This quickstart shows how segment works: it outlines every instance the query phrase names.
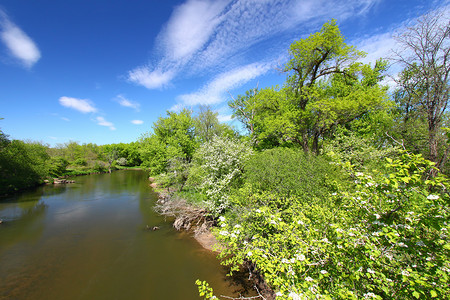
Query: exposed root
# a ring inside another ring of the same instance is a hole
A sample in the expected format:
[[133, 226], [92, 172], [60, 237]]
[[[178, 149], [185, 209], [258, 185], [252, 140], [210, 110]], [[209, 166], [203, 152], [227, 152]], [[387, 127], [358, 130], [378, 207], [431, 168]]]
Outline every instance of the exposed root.
[[173, 225], [176, 230], [188, 230], [192, 229], [195, 235], [197, 235], [206, 232], [214, 223], [211, 217], [208, 216], [208, 211], [203, 208], [198, 207], [188, 203], [184, 199], [174, 198], [168, 195], [161, 195], [155, 206], [156, 212], [167, 217], [172, 217], [175, 219]]

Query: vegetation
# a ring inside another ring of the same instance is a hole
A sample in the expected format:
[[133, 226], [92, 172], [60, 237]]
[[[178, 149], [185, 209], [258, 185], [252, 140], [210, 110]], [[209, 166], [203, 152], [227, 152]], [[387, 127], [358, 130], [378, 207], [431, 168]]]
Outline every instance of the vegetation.
[[[135, 143], [104, 145], [70, 143], [53, 148], [38, 144], [10, 140], [2, 132], [0, 136], [0, 169], [2, 193], [38, 183], [46, 177], [91, 170], [104, 171], [125, 166], [143, 166], [156, 176], [158, 185], [188, 202], [161, 202], [160, 210], [168, 215], [182, 211], [186, 205], [193, 205], [178, 226], [187, 228], [200, 213], [203, 224], [217, 224], [214, 232], [219, 242], [223, 264], [230, 266], [233, 273], [246, 264], [261, 275], [279, 299], [360, 299], [449, 298], [449, 281], [450, 271], [448, 154], [450, 150], [448, 122], [448, 53], [449, 23], [439, 21], [444, 15], [426, 16], [397, 38], [412, 52], [399, 52], [396, 59], [404, 65], [395, 90], [390, 92], [381, 83], [389, 63], [380, 59], [373, 65], [360, 63], [364, 53], [347, 44], [334, 20], [325, 23], [320, 31], [293, 43], [289, 50], [290, 58], [283, 69], [288, 77], [281, 87], [255, 88], [229, 101], [233, 114], [248, 132], [244, 136], [218, 121], [217, 114], [203, 106], [198, 114], [186, 109], [179, 112], [169, 112], [154, 123], [152, 131], [145, 134]], [[199, 293], [207, 299], [216, 299], [212, 287], [199, 279]]]

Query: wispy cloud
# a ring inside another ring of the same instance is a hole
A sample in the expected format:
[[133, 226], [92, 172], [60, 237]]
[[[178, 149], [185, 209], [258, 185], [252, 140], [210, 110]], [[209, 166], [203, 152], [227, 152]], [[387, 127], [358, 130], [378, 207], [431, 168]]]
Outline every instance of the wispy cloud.
[[115, 101], [116, 101], [122, 106], [132, 108], [136, 110], [137, 111], [139, 111], [140, 107], [140, 104], [137, 102], [130, 100], [126, 98], [122, 95], [118, 95], [115, 97]]
[[97, 116], [96, 119], [98, 125], [102, 126], [109, 127], [110, 130], [116, 130], [116, 127], [115, 129], [114, 124], [104, 119], [106, 118], [99, 116]]
[[74, 109], [80, 112], [85, 113], [92, 113], [97, 112], [97, 110], [90, 100], [86, 99], [80, 99], [63, 96], [63, 97], [59, 98], [59, 103], [63, 106]]
[[253, 79], [267, 72], [270, 68], [269, 64], [254, 63], [249, 65], [243, 66], [219, 75], [198, 91], [190, 94], [185, 94], [178, 97], [178, 102], [177, 107], [172, 107], [172, 110], [177, 110], [180, 106], [210, 105], [217, 104], [225, 101], [227, 91], [232, 90], [232, 89], [244, 84]]
[[144, 121], [140, 120], [132, 120], [131, 123], [136, 125], [140, 125], [144, 123]]
[[20, 61], [25, 67], [30, 68], [40, 59], [41, 55], [39, 49], [31, 38], [16, 25], [12, 22], [4, 11], [0, 10], [0, 37], [2, 41], [9, 51], [11, 55]]
[[[128, 80], [151, 89], [168, 86], [178, 76], [197, 76], [217, 72], [226, 72], [239, 66], [243, 60], [253, 62], [275, 60], [279, 55], [280, 49], [285, 49], [291, 41], [292, 34], [302, 29], [309, 30], [309, 28], [333, 17], [340, 20], [365, 13], [380, 0], [349, 0], [345, 1], [305, 0], [224, 0], [220, 1], [206, 0], [189, 0], [175, 8], [167, 24], [160, 33], [157, 40], [157, 57], [152, 58], [152, 63], [135, 68], [128, 73]], [[258, 51], [257, 57], [248, 57], [248, 53], [253, 53], [253, 47], [263, 47], [264, 51]]]

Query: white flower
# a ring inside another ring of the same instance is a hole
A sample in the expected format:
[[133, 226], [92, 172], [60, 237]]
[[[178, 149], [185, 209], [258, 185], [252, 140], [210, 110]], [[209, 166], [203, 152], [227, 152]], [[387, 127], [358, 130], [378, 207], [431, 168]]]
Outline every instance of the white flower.
[[241, 228], [241, 225], [237, 224], [233, 227], [236, 228]]
[[311, 282], [313, 281], [313, 278], [312, 278], [308, 276], [308, 277], [305, 278], [306, 281]]
[[250, 250], [247, 254], [247, 256], [252, 256], [252, 252]]
[[222, 226], [220, 227], [226, 227], [228, 225], [224, 223], [220, 225]]
[[258, 213], [261, 213], [261, 210], [259, 209], [254, 210]]
[[374, 216], [377, 218], [375, 219], [379, 219], [382, 217], [378, 214], [374, 214]]
[[336, 196], [337, 194], [335, 191], [333, 194], [332, 192], [332, 196]]
[[324, 275], [328, 273], [326, 270], [321, 270], [320, 273]]
[[438, 195], [435, 195], [431, 194], [427, 196], [427, 199], [430, 200], [436, 200], [440, 198]]
[[230, 237], [235, 238], [237, 237], [235, 233], [231, 233]]
[[362, 172], [357, 172], [356, 171], [355, 176], [360, 177], [364, 175]]
[[294, 300], [299, 300], [301, 299], [299, 295], [293, 292], [290, 292], [288, 296], [292, 298]]
[[375, 271], [369, 268], [367, 270], [368, 273], [373, 274], [375, 273]]
[[401, 274], [405, 276], [409, 276], [410, 274], [408, 271], [404, 270], [402, 270]]
[[279, 297], [283, 296], [283, 293], [279, 291], [279, 292], [276, 293], [275, 296]]
[[283, 263], [290, 263], [290, 261], [285, 258], [284, 258], [280, 261]]
[[219, 219], [222, 223], [223, 222], [227, 219], [223, 216], [220, 216]]
[[297, 254], [295, 255], [298, 260], [300, 261], [304, 261], [305, 260], [305, 256], [302, 254]]
[[397, 244], [400, 248], [401, 247], [407, 248], [408, 246], [402, 242], [401, 242]]
[[272, 220], [271, 219], [270, 224], [276, 225], [277, 224], [276, 221]]
[[302, 225], [304, 225], [304, 222], [300, 220], [299, 221], [298, 219], [297, 224]]
[[370, 298], [375, 298], [376, 296], [377, 295], [371, 292], [368, 293], [364, 294], [364, 298], [367, 298], [365, 299]]
[[228, 231], [224, 230], [219, 232], [220, 235], [226, 236], [230, 233]]

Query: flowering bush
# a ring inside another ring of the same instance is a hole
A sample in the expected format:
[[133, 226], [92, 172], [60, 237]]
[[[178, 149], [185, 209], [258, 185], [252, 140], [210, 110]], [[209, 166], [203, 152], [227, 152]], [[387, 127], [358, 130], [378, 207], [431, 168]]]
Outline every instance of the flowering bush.
[[211, 141], [202, 145], [195, 153], [188, 180], [188, 184], [199, 187], [200, 191], [208, 197], [207, 206], [213, 215], [217, 215], [229, 206], [228, 193], [230, 189], [238, 184], [244, 168], [244, 164], [253, 153], [251, 148], [248, 143], [224, 137], [215, 136]]
[[449, 298], [450, 246], [448, 235], [449, 225], [449, 197], [447, 189], [448, 180], [442, 174], [432, 178], [426, 178], [434, 164], [419, 156], [403, 153], [400, 158], [388, 161], [386, 167], [389, 172], [384, 176], [375, 173], [370, 175], [349, 170], [354, 180], [353, 186], [342, 188], [330, 194], [327, 202], [313, 197], [307, 204], [297, 196], [280, 197], [270, 192], [257, 193], [250, 195], [247, 203], [254, 203], [254, 206], [240, 207], [242, 213], [238, 219], [225, 217], [221, 218], [216, 234], [220, 242], [225, 245], [220, 256], [224, 259], [223, 263], [231, 266], [233, 272], [245, 261], [252, 262], [276, 292], [277, 299], [356, 299], [360, 298], [375, 299], [433, 298], [444, 299]]

